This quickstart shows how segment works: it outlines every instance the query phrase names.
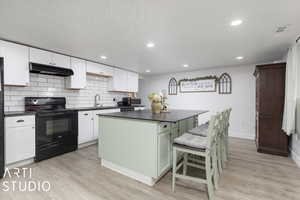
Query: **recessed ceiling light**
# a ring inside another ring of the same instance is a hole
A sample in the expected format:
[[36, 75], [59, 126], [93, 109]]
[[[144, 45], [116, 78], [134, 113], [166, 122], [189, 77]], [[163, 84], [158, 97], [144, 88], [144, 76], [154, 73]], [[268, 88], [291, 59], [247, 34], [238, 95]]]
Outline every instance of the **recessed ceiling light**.
[[237, 19], [239, 20], [233, 20], [230, 25], [233, 26], [237, 26], [242, 24], [243, 22], [244, 21]]
[[149, 73], [152, 71], [148, 69], [144, 72]]
[[149, 42], [145, 45], [149, 48], [152, 48], [156, 45], [152, 42]]
[[107, 56], [102, 55], [102, 56], [99, 57], [104, 60], [107, 59]]
[[187, 64], [183, 64], [183, 68], [184, 66], [186, 68], [190, 66]]
[[237, 60], [241, 60], [245, 57], [241, 56], [236, 57]]

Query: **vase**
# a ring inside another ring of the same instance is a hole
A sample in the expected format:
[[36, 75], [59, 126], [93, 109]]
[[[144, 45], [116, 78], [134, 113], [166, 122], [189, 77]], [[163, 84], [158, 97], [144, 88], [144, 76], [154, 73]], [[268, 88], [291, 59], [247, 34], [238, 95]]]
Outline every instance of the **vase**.
[[151, 105], [152, 111], [153, 113], [158, 114], [160, 113], [162, 104], [161, 103], [157, 103], [153, 102]]

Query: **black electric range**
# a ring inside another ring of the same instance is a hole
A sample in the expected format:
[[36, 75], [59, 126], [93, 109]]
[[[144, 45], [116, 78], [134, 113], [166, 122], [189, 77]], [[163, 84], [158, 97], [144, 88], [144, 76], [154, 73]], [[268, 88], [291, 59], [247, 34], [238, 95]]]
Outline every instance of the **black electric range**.
[[25, 97], [25, 111], [36, 111], [36, 154], [35, 161], [40, 161], [46, 159], [69, 152], [77, 150], [78, 146], [78, 115], [76, 110], [70, 110], [66, 109], [66, 99], [63, 97]]

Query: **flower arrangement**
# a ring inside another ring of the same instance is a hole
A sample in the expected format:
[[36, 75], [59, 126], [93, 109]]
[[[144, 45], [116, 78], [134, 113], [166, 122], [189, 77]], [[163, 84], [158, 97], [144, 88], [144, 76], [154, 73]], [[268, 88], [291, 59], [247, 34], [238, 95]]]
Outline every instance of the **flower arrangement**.
[[162, 98], [161, 95], [160, 95], [156, 93], [150, 93], [152, 94], [148, 95], [148, 99], [153, 103], [161, 103], [162, 102]]
[[151, 103], [152, 112], [156, 114], [159, 114], [161, 112], [162, 106], [162, 97], [161, 95], [156, 93], [151, 93], [153, 94], [148, 95], [148, 99], [150, 100], [152, 104]]

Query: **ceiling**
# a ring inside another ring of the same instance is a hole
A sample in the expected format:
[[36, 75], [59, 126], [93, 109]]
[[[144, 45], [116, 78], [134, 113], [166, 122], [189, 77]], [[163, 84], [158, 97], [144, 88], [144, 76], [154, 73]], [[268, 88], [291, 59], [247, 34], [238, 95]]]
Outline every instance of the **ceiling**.
[[[300, 34], [300, 0], [228, 0], [224, 1], [216, 0], [162, 0], [78, 0], [74, 1], [48, 0], [43, 1], [37, 0], [0, 0], [0, 37], [17, 41], [93, 60], [144, 73], [147, 69], [151, 70], [150, 74], [195, 70], [202, 68], [264, 63], [282, 59], [288, 48]], [[236, 19], [244, 20], [242, 25], [234, 27], [230, 27], [230, 22]], [[276, 33], [277, 27], [288, 25], [287, 30], [281, 33]], [[150, 41], [155, 43], [155, 48], [147, 48], [146, 43]], [[243, 56], [244, 60], [235, 60], [236, 56]], [[100, 55], [105, 55], [109, 59], [101, 60]], [[189, 64], [189, 68], [183, 68], [182, 64]]]

